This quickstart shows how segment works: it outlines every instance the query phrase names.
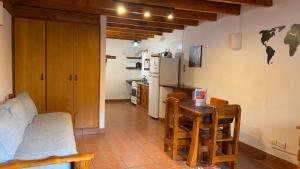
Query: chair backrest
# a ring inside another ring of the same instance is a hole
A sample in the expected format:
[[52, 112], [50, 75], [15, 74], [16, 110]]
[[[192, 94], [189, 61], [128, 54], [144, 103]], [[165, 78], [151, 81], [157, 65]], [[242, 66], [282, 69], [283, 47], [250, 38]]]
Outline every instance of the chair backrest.
[[170, 97], [165, 100], [166, 107], [165, 118], [165, 124], [167, 128], [172, 127], [175, 134], [178, 131], [179, 127], [179, 99], [172, 97]]
[[230, 103], [226, 100], [222, 99], [214, 97], [213, 96], [210, 100], [210, 105], [214, 107], [219, 107], [226, 106]]
[[237, 157], [238, 151], [238, 146], [240, 130], [241, 114], [241, 109], [239, 105], [228, 105], [222, 107], [216, 108], [215, 107], [213, 113], [212, 118], [212, 156], [214, 157], [216, 156], [217, 144], [220, 140], [218, 137], [219, 127], [220, 129], [221, 124], [218, 123], [223, 119], [230, 119], [230, 118], [234, 119], [234, 131], [232, 137], [230, 132], [229, 134], [230, 138], [221, 138], [222, 142], [229, 142], [233, 143], [232, 149], [232, 153], [229, 155], [233, 155]]
[[175, 93], [171, 93], [167, 94], [167, 98], [168, 98], [172, 97], [180, 100], [184, 100], [187, 99], [187, 94], [183, 92], [173, 92]]

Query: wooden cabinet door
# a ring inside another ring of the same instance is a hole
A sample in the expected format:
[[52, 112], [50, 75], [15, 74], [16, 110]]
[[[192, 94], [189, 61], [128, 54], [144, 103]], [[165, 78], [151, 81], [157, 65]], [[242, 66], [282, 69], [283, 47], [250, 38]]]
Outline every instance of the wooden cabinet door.
[[39, 111], [46, 111], [46, 101], [45, 97], [46, 93], [45, 67], [46, 58], [45, 57], [45, 21], [29, 19], [21, 18], [15, 18], [14, 25], [14, 30], [15, 40], [14, 38], [15, 46], [15, 93], [28, 92], [32, 98], [36, 105]]
[[75, 98], [75, 112], [78, 112], [76, 128], [93, 128], [99, 126], [99, 65], [99, 53], [100, 39], [99, 26], [91, 25], [87, 25], [77, 24], [75, 34], [75, 58], [74, 56], [75, 76], [74, 90]]
[[47, 30], [47, 111], [67, 111], [71, 112], [74, 110], [73, 105], [74, 105], [73, 92], [73, 71], [74, 39], [74, 32], [73, 27], [75, 26], [71, 23], [53, 22], [48, 21], [46, 26]]
[[145, 107], [148, 108], [149, 96], [149, 87], [146, 87], [146, 100]]
[[146, 93], [146, 88], [147, 87], [143, 86], [141, 88], [141, 107], [142, 105], [145, 109], [146, 107], [146, 100], [147, 102]]

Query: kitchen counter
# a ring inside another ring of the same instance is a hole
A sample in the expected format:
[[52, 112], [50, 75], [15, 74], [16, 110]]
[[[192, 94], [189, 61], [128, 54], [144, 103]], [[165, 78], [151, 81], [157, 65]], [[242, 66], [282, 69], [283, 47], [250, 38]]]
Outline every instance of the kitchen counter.
[[162, 87], [166, 87], [176, 89], [193, 90], [197, 89], [197, 87], [194, 87], [185, 85], [171, 84], [169, 85], [159, 85]]
[[149, 87], [149, 84], [148, 83], [146, 84], [147, 83], [137, 82], [138, 85], [146, 86]]
[[131, 85], [133, 81], [140, 82], [142, 80], [140, 79], [137, 79], [133, 80], [126, 80], [127, 83]]
[[191, 99], [192, 99], [193, 94], [194, 90], [198, 87], [186, 86], [188, 85], [169, 84], [171, 85], [160, 85], [160, 96], [159, 103], [159, 118], [164, 118], [165, 116], [165, 104], [162, 102], [168, 97], [166, 96], [170, 93], [177, 92], [181, 92], [186, 93], [187, 97]]

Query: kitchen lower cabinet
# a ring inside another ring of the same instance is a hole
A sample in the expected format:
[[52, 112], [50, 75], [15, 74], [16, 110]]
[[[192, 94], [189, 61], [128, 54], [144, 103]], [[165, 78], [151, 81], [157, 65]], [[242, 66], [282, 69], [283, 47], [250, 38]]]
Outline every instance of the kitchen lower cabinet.
[[148, 110], [149, 94], [149, 87], [146, 85], [142, 84], [138, 84], [138, 89], [137, 93], [138, 93], [137, 99], [138, 97], [137, 101], [138, 100], [137, 104], [144, 108], [144, 109]]

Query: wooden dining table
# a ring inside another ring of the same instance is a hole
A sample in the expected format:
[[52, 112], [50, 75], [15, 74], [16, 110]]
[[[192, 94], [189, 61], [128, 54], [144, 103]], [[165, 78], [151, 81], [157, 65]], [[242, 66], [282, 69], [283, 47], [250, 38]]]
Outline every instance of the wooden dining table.
[[187, 164], [191, 167], [196, 167], [197, 163], [198, 155], [198, 150], [200, 138], [199, 137], [200, 128], [202, 128], [204, 126], [205, 118], [208, 115], [213, 113], [213, 108], [210, 106], [195, 106], [193, 101], [191, 100], [189, 101], [184, 101], [180, 102], [180, 114], [181, 114], [186, 117], [187, 117], [193, 121], [192, 134], [191, 139], [191, 143], [187, 161]]

